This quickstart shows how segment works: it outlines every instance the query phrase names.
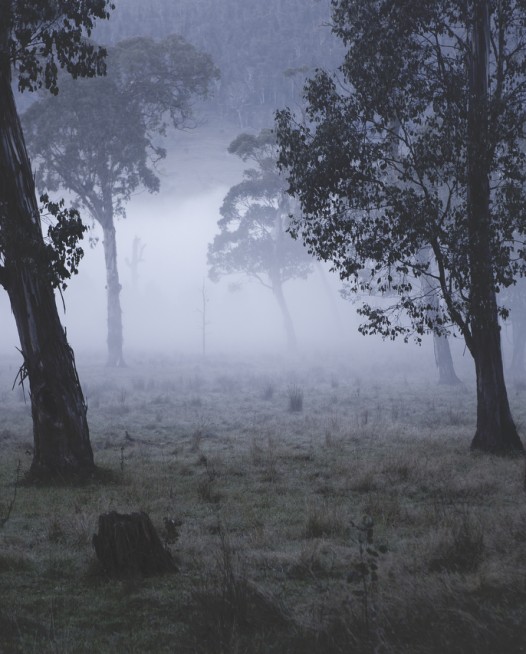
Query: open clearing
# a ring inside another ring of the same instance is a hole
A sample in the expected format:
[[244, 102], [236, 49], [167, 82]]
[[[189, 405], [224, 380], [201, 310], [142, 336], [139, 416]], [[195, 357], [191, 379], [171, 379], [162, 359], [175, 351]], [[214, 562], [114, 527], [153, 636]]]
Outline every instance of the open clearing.
[[[30, 412], [20, 388], [11, 389], [18, 364], [4, 360], [0, 373], [1, 425], [0, 520], [6, 517], [16, 489], [11, 515], [0, 530], [0, 652], [209, 652], [216, 653], [449, 652], [526, 652], [526, 504], [523, 460], [505, 460], [468, 453], [475, 422], [474, 387], [450, 388], [436, 386], [433, 372], [426, 375], [414, 366], [357, 367], [327, 356], [323, 364], [294, 359], [236, 360], [134, 355], [125, 370], [105, 370], [103, 361], [79, 362], [96, 460], [105, 481], [73, 488], [33, 487], [14, 483], [19, 460], [21, 478], [30, 465], [32, 444]], [[179, 573], [161, 577], [108, 580], [100, 569], [91, 543], [100, 513], [146, 511], [179, 564]], [[525, 389], [510, 387], [511, 406], [519, 426], [526, 424]], [[166, 529], [165, 518], [177, 527]]]

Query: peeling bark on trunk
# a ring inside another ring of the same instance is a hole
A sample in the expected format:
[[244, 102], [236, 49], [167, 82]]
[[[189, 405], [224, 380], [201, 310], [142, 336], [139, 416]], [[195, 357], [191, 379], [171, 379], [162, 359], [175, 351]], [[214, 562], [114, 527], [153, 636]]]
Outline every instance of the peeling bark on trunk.
[[490, 241], [490, 204], [487, 103], [489, 16], [487, 0], [473, 0], [473, 16], [470, 89], [468, 120], [468, 232], [470, 252], [469, 257], [471, 280], [470, 296], [471, 312], [471, 336], [469, 346], [475, 362], [477, 385], [477, 429], [471, 445], [471, 449], [496, 454], [509, 454], [522, 452], [523, 448], [511, 414], [504, 377], [497, 306], [493, 274]]
[[123, 367], [126, 365], [123, 357], [123, 338], [122, 315], [120, 300], [121, 285], [120, 284], [117, 263], [116, 233], [112, 218], [103, 227], [103, 241], [106, 267], [107, 315], [107, 345], [108, 351], [107, 366], [112, 367]]
[[91, 475], [95, 470], [86, 417], [86, 407], [75, 366], [74, 357], [59, 319], [51, 284], [46, 274], [43, 240], [32, 172], [11, 88], [11, 70], [5, 47], [7, 41], [6, 26], [0, 25], [0, 236], [4, 262], [2, 281], [8, 293], [18, 331], [24, 363], [21, 372], [29, 381], [34, 434], [34, 451], [31, 473], [37, 477], [66, 478]]

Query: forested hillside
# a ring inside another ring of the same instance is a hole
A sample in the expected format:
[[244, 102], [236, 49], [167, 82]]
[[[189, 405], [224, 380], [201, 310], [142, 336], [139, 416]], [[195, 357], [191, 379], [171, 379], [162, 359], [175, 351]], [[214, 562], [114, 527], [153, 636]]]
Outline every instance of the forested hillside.
[[199, 49], [209, 53], [221, 71], [221, 79], [217, 85], [211, 105], [223, 118], [236, 121], [240, 128], [269, 126], [276, 108], [293, 104], [299, 99], [304, 80], [316, 67], [333, 68], [341, 61], [341, 45], [332, 37], [330, 29], [330, 0], [246, 0], [241, 3], [237, 0], [178, 0], [152, 0], [146, 3], [141, 0], [119, 0], [110, 21], [97, 27], [95, 38], [101, 42], [111, 44], [128, 37], [143, 35], [162, 38], [169, 34], [178, 33]]

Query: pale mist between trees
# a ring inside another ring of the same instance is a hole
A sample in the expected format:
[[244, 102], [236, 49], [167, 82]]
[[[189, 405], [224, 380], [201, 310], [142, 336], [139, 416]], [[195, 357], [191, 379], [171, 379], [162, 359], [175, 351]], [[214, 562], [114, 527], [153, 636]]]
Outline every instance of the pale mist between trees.
[[[271, 292], [256, 281], [241, 274], [226, 276], [216, 283], [208, 279], [207, 248], [218, 230], [219, 209], [229, 188], [240, 180], [245, 165], [226, 152], [229, 139], [219, 132], [209, 139], [213, 150], [212, 163], [204, 170], [209, 158], [195, 160], [193, 148], [199, 149], [200, 134], [198, 129], [174, 138], [173, 152], [162, 166], [162, 190], [157, 196], [139, 192], [129, 203], [126, 219], [116, 221], [118, 262], [121, 277], [124, 351], [131, 366], [137, 355], [164, 356], [201, 356], [203, 348], [203, 284], [206, 298], [206, 355], [210, 357], [270, 356], [279, 358], [290, 355], [282, 317]], [[320, 358], [339, 353], [348, 360], [368, 364], [393, 359], [430, 367], [430, 382], [436, 379], [432, 338], [425, 338], [423, 345], [384, 342], [380, 337], [364, 337], [356, 331], [361, 320], [356, 316], [355, 306], [340, 296], [341, 283], [326, 265], [319, 265], [306, 280], [294, 280], [283, 285], [297, 337], [299, 357]], [[59, 296], [57, 305], [79, 364], [94, 357], [101, 365], [106, 362], [106, 284], [101, 229], [94, 225], [83, 242], [84, 254], [79, 274], [71, 280], [63, 295], [65, 311]], [[2, 338], [0, 350], [4, 355], [16, 356], [17, 335], [6, 297], [0, 296]], [[142, 253], [135, 277], [131, 267], [135, 241]], [[453, 343], [454, 353], [462, 358], [462, 343]], [[99, 239], [92, 247], [88, 238]]]

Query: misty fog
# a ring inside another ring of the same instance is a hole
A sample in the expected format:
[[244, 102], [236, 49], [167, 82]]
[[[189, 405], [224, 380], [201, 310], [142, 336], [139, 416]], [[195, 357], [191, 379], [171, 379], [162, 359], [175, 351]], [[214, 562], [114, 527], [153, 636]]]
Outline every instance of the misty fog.
[[[116, 220], [118, 260], [121, 281], [125, 356], [132, 365], [135, 356], [148, 354], [162, 356], [202, 354], [203, 283], [206, 297], [206, 352], [208, 356], [274, 356], [278, 359], [288, 354], [282, 320], [271, 292], [257, 281], [241, 274], [225, 276], [217, 284], [208, 279], [207, 248], [218, 229], [219, 209], [229, 188], [240, 181], [247, 165], [227, 152], [227, 147], [240, 130], [215, 123], [212, 119], [195, 128], [171, 135], [168, 145], [169, 156], [157, 166], [162, 186], [158, 193], [137, 192], [126, 206], [126, 218]], [[341, 282], [326, 263], [318, 263], [308, 279], [288, 281], [283, 287], [298, 336], [299, 356], [311, 359], [344, 356], [350, 366], [370, 368], [392, 360], [407, 364], [428, 365], [435, 375], [432, 337], [426, 337], [422, 345], [385, 342], [379, 337], [358, 334], [359, 317], [354, 304], [340, 297]], [[84, 221], [91, 226], [82, 243], [84, 254], [79, 273], [70, 280], [63, 296], [65, 310], [57, 292], [57, 304], [70, 341], [80, 365], [93, 358], [104, 360], [106, 343], [106, 313], [105, 272], [101, 229], [84, 214]], [[3, 338], [0, 347], [4, 354], [16, 354], [17, 334], [6, 296], [2, 295], [0, 301]], [[133, 287], [132, 273], [129, 264], [135, 237], [144, 248], [138, 271], [137, 289]], [[462, 344], [453, 340], [455, 355], [462, 357]]]
[[402, 0], [88, 0], [84, 2], [8, 0], [0, 9], [0, 652], [251, 654], [339, 654], [346, 652], [485, 654], [524, 652], [526, 628], [526, 484], [523, 437], [526, 416], [526, 2], [411, 2]]
[[[271, 127], [275, 110], [286, 103], [299, 107], [303, 79], [319, 64], [335, 66], [343, 50], [328, 28], [329, 2], [305, 6], [304, 28], [316, 38], [319, 48], [305, 48], [295, 25], [283, 18], [279, 25], [286, 59], [278, 61], [283, 70], [274, 69], [272, 75], [254, 66], [263, 53], [271, 54], [267, 45], [256, 38], [256, 33], [274, 34], [274, 17], [264, 11], [261, 16], [236, 12], [231, 2], [215, 17], [225, 34], [242, 34], [243, 59], [231, 56], [212, 24], [203, 24], [197, 6], [187, 2], [180, 11], [156, 1], [148, 14], [138, 3], [117, 7], [112, 20], [99, 23], [94, 35], [104, 43], [143, 34], [159, 38], [178, 30], [195, 46], [210, 52], [221, 69], [221, 81], [216, 83], [208, 103], [196, 105], [196, 128], [169, 132], [161, 144], [167, 149], [168, 157], [156, 165], [161, 184], [159, 193], [136, 192], [125, 205], [126, 219], [116, 219], [118, 268], [120, 277], [125, 359], [132, 364], [134, 353], [201, 355], [203, 346], [203, 291], [206, 299], [206, 355], [271, 355], [280, 358], [286, 355], [286, 341], [281, 316], [271, 292], [244, 274], [225, 276], [216, 284], [208, 279], [207, 248], [218, 230], [219, 209], [229, 188], [241, 181], [244, 170], [251, 165], [226, 152], [229, 145], [240, 132], [256, 133], [263, 127]], [[341, 282], [326, 263], [318, 263], [308, 279], [285, 282], [284, 292], [298, 337], [299, 357], [343, 357], [358, 368], [377, 361], [381, 365], [390, 359], [427, 366], [435, 375], [432, 337], [425, 336], [422, 345], [385, 342], [380, 337], [359, 335], [356, 305], [340, 297]], [[91, 227], [83, 242], [84, 255], [78, 275], [69, 281], [62, 299], [57, 292], [57, 302], [67, 335], [80, 365], [84, 359], [104, 358], [107, 330], [104, 256], [101, 229], [83, 209], [81, 218]], [[0, 298], [1, 352], [15, 354], [18, 338], [5, 293]], [[138, 239], [143, 252], [135, 285], [129, 265], [134, 239]], [[471, 364], [464, 355], [462, 339], [451, 339], [457, 365]], [[27, 93], [19, 97], [21, 112], [32, 102]], [[259, 92], [257, 84], [270, 85], [273, 95], [263, 87]], [[68, 198], [68, 191], [59, 191], [57, 196]], [[239, 26], [250, 23], [249, 32]], [[179, 22], [173, 26], [167, 17]]]

